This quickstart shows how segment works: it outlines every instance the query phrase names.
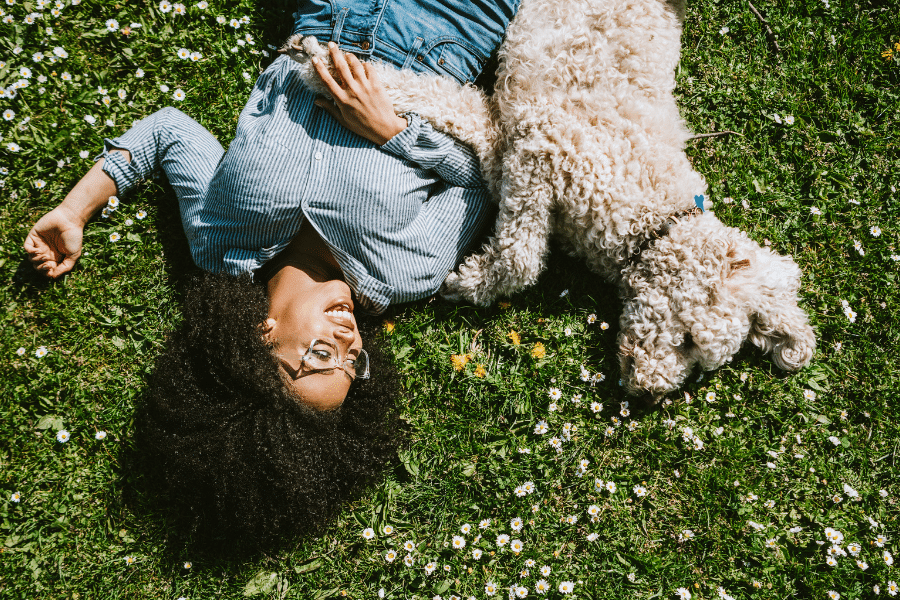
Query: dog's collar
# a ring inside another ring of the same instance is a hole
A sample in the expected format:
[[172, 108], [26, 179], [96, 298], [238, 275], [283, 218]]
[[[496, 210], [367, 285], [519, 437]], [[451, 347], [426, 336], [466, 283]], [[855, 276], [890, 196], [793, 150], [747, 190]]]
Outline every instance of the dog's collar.
[[639, 256], [656, 240], [668, 235], [672, 227], [682, 219], [702, 214], [704, 212], [702, 207], [703, 195], [695, 196], [695, 203], [698, 205], [689, 209], [678, 212], [668, 217], [664, 223], [657, 229], [651, 232], [649, 236], [645, 238], [637, 249], [626, 261], [630, 263], [636, 261]]

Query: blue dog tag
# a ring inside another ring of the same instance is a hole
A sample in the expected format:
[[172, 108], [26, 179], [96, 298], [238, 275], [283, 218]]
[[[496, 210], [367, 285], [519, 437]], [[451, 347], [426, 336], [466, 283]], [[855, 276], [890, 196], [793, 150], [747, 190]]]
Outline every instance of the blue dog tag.
[[704, 204], [705, 196], [702, 194], [694, 196], [694, 200], [696, 205], [703, 213], [704, 209]]

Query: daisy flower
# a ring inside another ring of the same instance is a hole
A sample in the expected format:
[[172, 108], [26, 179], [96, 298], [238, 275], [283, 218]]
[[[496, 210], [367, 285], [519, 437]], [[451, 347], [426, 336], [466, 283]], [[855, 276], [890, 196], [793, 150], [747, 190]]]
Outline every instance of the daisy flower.
[[538, 593], [543, 595], [547, 594], [550, 589], [549, 583], [546, 580], [542, 579], [535, 582], [535, 589]]
[[591, 313], [587, 317], [587, 322], [588, 324], [592, 324], [596, 322], [597, 318], [596, 314]]
[[3, 118], [8, 121], [10, 121], [15, 118], [15, 113], [12, 109], [8, 109], [3, 112]]
[[26, 349], [23, 347], [21, 347], [16, 350], [16, 354], [19, 356], [23, 356], [26, 352]]
[[163, 0], [159, 5], [159, 10], [164, 13], [169, 13], [172, 9], [172, 4], [167, 1], [168, 0]]
[[633, 490], [634, 494], [639, 497], [643, 497], [647, 495], [647, 490], [644, 486], [640, 485], [634, 485]]
[[12, 493], [10, 497], [10, 501], [14, 503], [19, 503], [21, 499], [21, 495], [20, 492], [16, 491], [16, 492]]
[[826, 559], [826, 564], [829, 566], [833, 567], [837, 565], [837, 560], [832, 556], [828, 556]]
[[513, 553], [518, 554], [524, 549], [524, 545], [521, 540], [515, 539], [510, 542], [510, 548]]
[[48, 354], [48, 350], [45, 346], [41, 346], [35, 350], [35, 356], [38, 358], [42, 358]]
[[609, 324], [605, 322], [602, 322], [600, 325], [601, 330], [606, 330], [609, 328]]
[[407, 567], [412, 567], [414, 564], [414, 560], [412, 556], [411, 555], [407, 555], [404, 559], [404, 565]]
[[186, 95], [184, 91], [179, 88], [174, 91], [172, 98], [177, 101], [182, 101], [185, 99]]
[[617, 490], [616, 484], [612, 481], [608, 481], [605, 485], [606, 488], [609, 493], [615, 493]]
[[139, 210], [135, 215], [136, 218], [140, 220], [144, 219], [147, 215], [146, 211], [142, 210]]
[[373, 528], [365, 528], [362, 533], [362, 537], [367, 540], [373, 539], [375, 536], [375, 532]]
[[472, 556], [474, 560], [479, 560], [481, 557], [483, 553], [481, 549], [476, 548], [472, 550]]
[[882, 231], [880, 227], [878, 226], [874, 226], [870, 227], [870, 234], [874, 237], [878, 237], [881, 235]]
[[587, 535], [586, 539], [590, 542], [594, 542], [595, 541], [599, 538], [599, 534], [595, 533], [592, 533]]
[[484, 519], [480, 521], [479, 526], [480, 529], [485, 529], [490, 526], [491, 522], [491, 519]]
[[464, 548], [466, 544], [466, 540], [461, 536], [453, 536], [452, 541], [452, 547], [457, 550]]
[[64, 429], [57, 432], [56, 436], [56, 440], [61, 443], [64, 443], [70, 440], [70, 433]]
[[510, 523], [511, 528], [515, 531], [520, 531], [522, 528], [524, 523], [522, 519], [517, 517], [517, 518], [512, 519]]
[[489, 596], [494, 596], [496, 593], [497, 589], [496, 585], [492, 582], [490, 582], [490, 581], [486, 583], [485, 588], [485, 594]]
[[384, 554], [385, 561], [390, 563], [394, 561], [397, 557], [397, 553], [393, 550], [389, 550]]
[[889, 551], [885, 550], [882, 555], [882, 557], [887, 566], [892, 566], [894, 561], [892, 555]]
[[121, 239], [121, 235], [117, 232], [113, 232], [109, 237], [109, 241], [114, 243], [120, 240]]
[[593, 413], [598, 413], [603, 410], [602, 409], [602, 404], [599, 404], [601, 403], [595, 401], [591, 403], [590, 407]]
[[472, 526], [469, 524], [465, 524], [461, 526], [460, 531], [464, 534], [468, 534], [471, 530]]
[[502, 547], [509, 543], [510, 537], [506, 534], [500, 534], [496, 539], [496, 544], [500, 547]]
[[887, 589], [888, 593], [892, 596], [896, 596], [900, 590], [897, 583], [893, 581], [888, 581], [887, 585]]
[[435, 571], [437, 567], [437, 563], [435, 562], [430, 562], [425, 565], [424, 569], [427, 575], [429, 575]]
[[236, 29], [240, 28], [241, 24], [240, 20], [236, 19], [233, 18], [229, 23], [230, 26]]
[[181, 48], [177, 51], [177, 55], [180, 59], [184, 60], [188, 59], [190, 55], [190, 51], [185, 48]]
[[838, 600], [840, 599], [840, 595], [837, 591], [831, 590], [827, 592], [828, 598], [831, 600]]
[[548, 432], [548, 426], [546, 421], [540, 419], [536, 425], [534, 431], [535, 434], [542, 435]]
[[110, 19], [105, 22], [106, 27], [109, 32], [114, 32], [118, 31], [119, 25], [118, 21], [114, 19]]
[[132, 565], [137, 560], [132, 556], [125, 556], [123, 560], [124, 560], [127, 565]]
[[37, 189], [42, 189], [46, 186], [46, 182], [43, 180], [39, 179], [34, 182], [34, 187]]
[[558, 591], [565, 594], [571, 594], [574, 589], [574, 583], [570, 581], [564, 581], [559, 584]]
[[555, 401], [559, 400], [562, 396], [562, 393], [560, 389], [556, 388], [550, 388], [549, 392], [548, 394], [551, 399]]
[[676, 593], [681, 600], [690, 600], [691, 596], [690, 592], [684, 587], [680, 587], [676, 589]]
[[404, 550], [410, 553], [414, 551], [416, 547], [416, 543], [411, 540], [407, 540], [403, 545]]

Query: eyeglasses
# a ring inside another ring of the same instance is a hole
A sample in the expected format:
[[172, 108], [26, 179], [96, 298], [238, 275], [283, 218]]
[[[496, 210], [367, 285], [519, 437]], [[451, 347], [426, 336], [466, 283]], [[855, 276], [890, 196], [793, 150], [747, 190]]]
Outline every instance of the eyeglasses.
[[[290, 365], [282, 362], [293, 379], [297, 379], [304, 375], [327, 372], [340, 368], [352, 379], [369, 379], [369, 357], [364, 349], [351, 350], [349, 355], [342, 358], [336, 344], [333, 340], [326, 340], [314, 339], [305, 353], [300, 358], [300, 367], [295, 369]], [[280, 359], [294, 359], [297, 355], [276, 353]]]

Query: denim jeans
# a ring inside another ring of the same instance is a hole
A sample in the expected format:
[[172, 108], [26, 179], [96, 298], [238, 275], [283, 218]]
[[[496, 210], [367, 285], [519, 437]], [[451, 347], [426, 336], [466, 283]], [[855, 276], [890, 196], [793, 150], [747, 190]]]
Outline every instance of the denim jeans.
[[351, 52], [361, 57], [379, 60], [414, 71], [448, 76], [462, 83], [472, 82], [481, 72], [490, 56], [500, 43], [507, 27], [517, 10], [520, 0], [302, 0], [294, 15], [294, 33], [313, 35], [321, 42], [336, 41], [344, 51]]

